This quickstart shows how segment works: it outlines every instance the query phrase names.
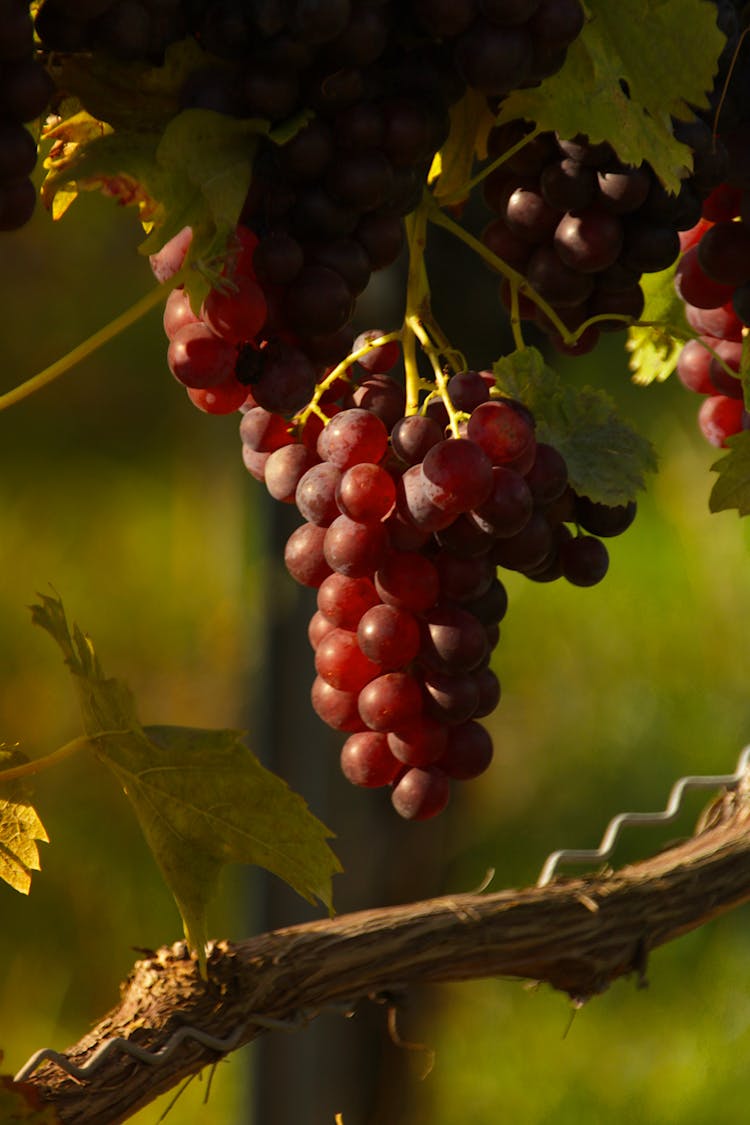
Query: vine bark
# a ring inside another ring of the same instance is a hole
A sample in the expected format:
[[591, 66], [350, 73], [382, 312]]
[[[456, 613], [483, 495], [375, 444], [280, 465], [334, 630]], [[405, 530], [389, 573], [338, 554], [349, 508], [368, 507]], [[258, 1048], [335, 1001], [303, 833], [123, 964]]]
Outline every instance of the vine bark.
[[[649, 951], [750, 900], [750, 788], [745, 783], [716, 801], [692, 838], [640, 863], [592, 877], [559, 880], [545, 887], [445, 897], [406, 905], [364, 911], [272, 932], [238, 943], [216, 942], [210, 952], [208, 981], [201, 980], [194, 960], [181, 942], [137, 963], [122, 990], [121, 1004], [66, 1053], [71, 1062], [80, 1066], [108, 1040], [119, 1036], [151, 1052], [162, 1050], [179, 1028], [197, 1028], [219, 1039], [234, 1035], [233, 1050], [269, 1030], [264, 1020], [299, 1027], [327, 1007], [351, 1009], [366, 998], [393, 1000], [415, 983], [454, 981], [500, 975], [546, 982], [581, 1002], [603, 992], [615, 979], [632, 973], [644, 981]], [[157, 1065], [148, 1065], [115, 1048], [83, 1079], [71, 1076], [53, 1062], [41, 1064], [27, 1080], [67, 1125], [115, 1125], [179, 1082], [223, 1056], [188, 1037]]]

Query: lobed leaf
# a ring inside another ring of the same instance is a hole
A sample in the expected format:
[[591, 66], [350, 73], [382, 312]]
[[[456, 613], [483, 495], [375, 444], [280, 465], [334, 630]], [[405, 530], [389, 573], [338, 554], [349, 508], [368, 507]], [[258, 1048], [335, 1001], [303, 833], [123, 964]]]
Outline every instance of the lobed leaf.
[[736, 509], [740, 517], [750, 514], [750, 431], [744, 431], [725, 439], [729, 451], [711, 466], [711, 470], [718, 473], [718, 477], [713, 486], [709, 499], [709, 510], [714, 513], [726, 510]]
[[494, 119], [488, 107], [486, 97], [475, 90], [468, 89], [462, 98], [450, 108], [450, 130], [447, 141], [435, 157], [428, 178], [428, 183], [435, 183], [434, 197], [440, 204], [443, 200], [460, 203], [461, 194], [471, 179], [475, 159], [484, 160], [487, 154], [487, 138]]
[[613, 401], [605, 392], [589, 387], [577, 389], [568, 385], [548, 366], [535, 348], [526, 348], [498, 361], [494, 366], [497, 386], [504, 395], [521, 400], [536, 417], [538, 439], [554, 445], [567, 461], [570, 483], [576, 492], [598, 502], [614, 506], [628, 503], [645, 484], [644, 475], [657, 469], [656, 455], [651, 443], [620, 417]]
[[33, 621], [45, 629], [60, 646], [77, 688], [86, 733], [92, 740], [97, 757], [112, 770], [128, 796], [148, 843], [181, 912], [187, 939], [202, 960], [206, 939], [206, 910], [222, 866], [231, 862], [258, 864], [280, 877], [311, 903], [319, 899], [331, 910], [331, 878], [342, 868], [325, 840], [332, 835], [282, 779], [265, 769], [242, 742], [239, 731], [140, 725], [131, 693], [119, 680], [105, 678], [91, 640], [75, 626], [71, 632], [60, 598], [43, 597], [41, 603], [32, 607]]
[[[32, 873], [41, 869], [37, 841], [49, 842], [49, 837], [28, 795], [28, 787], [20, 780], [0, 783], [0, 878], [22, 894], [29, 894]], [[11, 749], [0, 745], [0, 770], [9, 769], [28, 761], [27, 757], [16, 749]]]
[[583, 133], [593, 142], [609, 141], [623, 163], [637, 166], [646, 160], [666, 187], [677, 193], [681, 179], [693, 168], [690, 148], [674, 139], [671, 117], [687, 120], [693, 116], [690, 106], [705, 107], [720, 53], [726, 40], [716, 25], [715, 5], [697, 0], [587, 0], [591, 17], [577, 40], [570, 46], [563, 69], [534, 88], [512, 92], [505, 100], [498, 120], [506, 121], [521, 117], [567, 138]]

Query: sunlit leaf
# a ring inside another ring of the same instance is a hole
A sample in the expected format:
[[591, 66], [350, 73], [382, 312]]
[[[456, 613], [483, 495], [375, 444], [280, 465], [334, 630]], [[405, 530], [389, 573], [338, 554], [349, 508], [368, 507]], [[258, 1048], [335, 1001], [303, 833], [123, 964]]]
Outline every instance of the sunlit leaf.
[[[50, 841], [45, 829], [29, 798], [27, 785], [21, 780], [0, 783], [0, 878], [20, 893], [29, 894], [32, 872], [41, 869], [37, 843]], [[25, 763], [28, 759], [18, 750], [0, 745], [0, 771]]]

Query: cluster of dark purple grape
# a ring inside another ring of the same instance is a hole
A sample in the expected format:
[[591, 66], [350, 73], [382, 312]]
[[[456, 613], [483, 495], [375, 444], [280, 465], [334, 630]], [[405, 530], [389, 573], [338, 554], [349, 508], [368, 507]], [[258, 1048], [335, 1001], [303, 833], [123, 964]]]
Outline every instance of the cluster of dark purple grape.
[[[674, 132], [694, 149], [695, 171], [676, 196], [669, 195], [646, 163], [636, 167], [621, 165], [608, 143], [590, 144], [585, 136], [566, 141], [550, 133], [538, 134], [485, 179], [484, 199], [497, 216], [486, 227], [482, 236], [487, 247], [525, 277], [533, 289], [551, 306], [568, 330], [575, 330], [593, 316], [613, 316], [588, 326], [574, 345], [567, 346], [553, 322], [528, 297], [520, 296], [520, 316], [537, 322], [558, 349], [580, 355], [595, 347], [601, 332], [627, 328], [627, 318], [639, 318], [645, 302], [639, 282], [643, 273], [662, 271], [674, 262], [680, 251], [679, 231], [692, 227], [701, 214], [701, 199], [722, 178], [723, 152], [714, 150], [710, 127], [697, 120], [688, 125], [678, 123]], [[530, 127], [519, 121], [494, 128], [489, 137], [489, 154], [498, 156], [523, 139]], [[502, 283], [502, 301], [509, 303], [508, 283]]]
[[47, 108], [55, 86], [41, 62], [35, 57], [33, 27], [28, 3], [23, 0], [4, 0], [0, 5], [0, 231], [16, 229], [29, 219], [35, 207], [36, 191], [30, 176], [36, 164], [38, 146], [25, 125], [37, 119]]
[[716, 189], [704, 203], [701, 220], [682, 237], [683, 252], [676, 274], [675, 286], [684, 303], [687, 321], [698, 335], [683, 346], [677, 364], [677, 373], [682, 383], [693, 392], [706, 396], [698, 412], [699, 426], [706, 440], [717, 447], [724, 446], [727, 438], [750, 426], [750, 416], [745, 408], [742, 383], [740, 377], [745, 332], [750, 323], [750, 190], [726, 184]]
[[[519, 402], [489, 396], [495, 380], [490, 372], [463, 371], [449, 379], [446, 391], [459, 420], [459, 437], [445, 437], [443, 401], [424, 402], [424, 412], [404, 416], [404, 391], [388, 374], [398, 357], [398, 343], [377, 345], [362, 357], [365, 379], [349, 385], [337, 379], [319, 408], [328, 421], [312, 412], [301, 428], [260, 406], [247, 405], [240, 426], [245, 466], [278, 500], [296, 505], [305, 522], [290, 535], [285, 552], [286, 567], [297, 582], [317, 589], [317, 609], [308, 629], [318, 675], [312, 689], [313, 708], [328, 725], [347, 734], [340, 765], [348, 780], [365, 787], [391, 786], [392, 805], [406, 819], [425, 819], [440, 813], [449, 800], [451, 781], [475, 778], [489, 766], [493, 752], [491, 737], [477, 720], [492, 713], [500, 699], [500, 683], [489, 665], [508, 602], [497, 568], [516, 570], [541, 583], [563, 577], [582, 587], [599, 583], [608, 569], [608, 552], [600, 537], [619, 534], [633, 521], [635, 503], [612, 509], [578, 496], [571, 490], [564, 458], [551, 446], [536, 440], [534, 418]], [[380, 335], [372, 332], [357, 341], [360, 346]]]
[[44, 0], [36, 14], [35, 29], [45, 50], [64, 53], [91, 52], [101, 53], [123, 61], [146, 59], [160, 61], [166, 46], [188, 34], [185, 6], [181, 0]]

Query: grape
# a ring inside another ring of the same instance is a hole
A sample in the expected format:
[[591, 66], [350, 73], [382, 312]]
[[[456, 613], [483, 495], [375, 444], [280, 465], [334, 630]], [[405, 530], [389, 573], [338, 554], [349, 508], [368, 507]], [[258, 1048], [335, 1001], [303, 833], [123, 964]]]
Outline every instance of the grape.
[[537, 293], [555, 307], [574, 307], [584, 302], [593, 290], [593, 282], [591, 277], [565, 264], [552, 245], [541, 245], [535, 249], [527, 264], [526, 277]]
[[493, 486], [492, 466], [489, 458], [482, 448], [472, 440], [449, 438], [435, 445], [428, 451], [421, 466], [421, 481], [426, 499], [441, 511], [454, 515], [470, 510], [486, 499]]
[[[361, 367], [371, 374], [384, 374], [391, 370], [398, 361], [400, 354], [400, 341], [393, 340], [372, 349], [358, 360]], [[352, 350], [355, 352], [386, 334], [382, 329], [371, 329], [359, 334], [355, 339]]]
[[374, 374], [360, 383], [355, 389], [352, 397], [355, 406], [365, 409], [372, 414], [381, 419], [388, 430], [402, 417], [405, 407], [405, 393], [403, 387], [388, 376], [383, 374]]
[[390, 475], [379, 466], [365, 463], [361, 463], [348, 468], [341, 478], [336, 491], [336, 499], [341, 513], [354, 520], [366, 523], [382, 521], [395, 505], [396, 487]]
[[439, 531], [452, 523], [456, 513], [439, 508], [426, 494], [426, 482], [423, 471], [423, 465], [419, 464], [408, 467], [397, 483], [397, 510], [405, 520], [420, 530], [428, 533]]
[[391, 753], [386, 734], [372, 731], [365, 731], [350, 735], [341, 750], [340, 761], [343, 774], [349, 781], [358, 786], [372, 788], [384, 786], [394, 781], [403, 768], [401, 762]]
[[332, 570], [326, 560], [323, 549], [326, 529], [310, 523], [305, 523], [290, 535], [285, 548], [284, 558], [287, 569], [293, 578], [303, 586], [319, 587]]
[[336, 493], [341, 477], [341, 471], [330, 463], [325, 462], [312, 465], [298, 481], [294, 500], [304, 520], [327, 528], [340, 514]]
[[387, 548], [387, 536], [382, 524], [357, 522], [344, 515], [339, 515], [324, 533], [324, 553], [326, 561], [331, 569], [350, 577], [362, 577], [372, 575], [384, 559]]
[[404, 672], [388, 672], [369, 682], [359, 694], [358, 701], [359, 714], [366, 726], [373, 730], [386, 732], [406, 728], [422, 713], [422, 696], [419, 685], [411, 674]]
[[703, 435], [710, 444], [719, 447], [725, 447], [726, 439], [742, 429], [743, 413], [743, 404], [740, 399], [730, 398], [723, 395], [713, 395], [703, 400], [698, 415], [698, 423]]
[[294, 503], [297, 489], [301, 479], [316, 462], [316, 456], [301, 444], [286, 444], [271, 453], [265, 467], [265, 484], [270, 495], [275, 499], [285, 503]]
[[[712, 343], [716, 356], [710, 356], [709, 370], [711, 380], [716, 390], [729, 397], [738, 398], [743, 398], [743, 390], [739, 375], [743, 349], [743, 344], [739, 342], [718, 340]], [[721, 361], [738, 375], [731, 375], [725, 370]]]
[[534, 499], [528, 480], [513, 470], [502, 466], [494, 466], [492, 488], [486, 499], [474, 509], [471, 517], [474, 523], [491, 536], [508, 537], [516, 534], [526, 525], [532, 514]]
[[28, 176], [35, 167], [37, 155], [37, 147], [30, 133], [20, 122], [0, 120], [0, 182]]
[[561, 221], [560, 211], [548, 203], [534, 181], [515, 188], [508, 197], [504, 210], [504, 220], [510, 232], [530, 243], [541, 243], [547, 241], [554, 233]]
[[563, 574], [568, 581], [577, 586], [588, 586], [595, 585], [603, 579], [609, 567], [609, 556], [606, 546], [598, 539], [591, 536], [579, 536], [564, 543], [560, 550], [560, 561]]
[[311, 702], [316, 713], [328, 725], [340, 731], [357, 733], [366, 729], [365, 724], [359, 714], [357, 694], [339, 691], [317, 675], [311, 690]]
[[292, 444], [294, 440], [286, 420], [280, 416], [269, 412], [261, 407], [254, 406], [244, 414], [240, 423], [240, 439], [253, 450], [270, 453], [284, 445]]
[[[308, 257], [311, 263], [329, 268], [341, 276], [347, 285], [352, 296], [356, 297], [365, 289], [370, 279], [372, 268], [369, 258], [361, 244], [356, 239], [349, 237], [342, 237], [307, 248]], [[348, 347], [345, 356], [351, 350]], [[351, 349], [355, 350], [356, 343]]]
[[599, 170], [597, 180], [600, 205], [614, 214], [622, 214], [637, 211], [645, 202], [651, 186], [651, 177], [644, 166], [636, 167], [628, 167], [617, 170]]
[[420, 629], [417, 619], [408, 611], [386, 604], [378, 604], [367, 609], [361, 618], [357, 627], [357, 638], [360, 649], [372, 661], [382, 666], [385, 671], [394, 671], [406, 666], [417, 656], [421, 643]]
[[697, 258], [702, 270], [714, 282], [735, 287], [743, 284], [750, 280], [750, 230], [743, 222], [719, 221], [704, 234], [697, 246]]
[[203, 303], [201, 312], [202, 318], [215, 333], [231, 343], [235, 344], [254, 339], [264, 325], [267, 315], [267, 305], [263, 291], [256, 281], [248, 277], [241, 277], [232, 290], [212, 289]]
[[315, 651], [322, 640], [329, 632], [335, 628], [334, 623], [321, 611], [317, 610], [311, 618], [308, 627], [308, 637], [311, 647]]
[[171, 239], [158, 251], [149, 257], [149, 262], [153, 273], [157, 281], [161, 283], [171, 279], [182, 267], [192, 240], [192, 227], [186, 226]]
[[525, 27], [500, 28], [478, 19], [457, 41], [455, 59], [460, 72], [469, 85], [488, 95], [501, 95], [520, 86], [531, 72], [534, 56], [533, 41], [529, 32]]
[[433, 563], [422, 555], [412, 552], [402, 552], [388, 556], [376, 572], [374, 580], [376, 589], [382, 601], [387, 604], [417, 612], [422, 612], [430, 608], [436, 601], [439, 593], [439, 575]]
[[231, 375], [226, 382], [211, 388], [186, 388], [187, 394], [193, 405], [205, 413], [220, 415], [232, 413], [240, 408], [246, 400], [248, 392], [246, 387], [238, 381]]
[[473, 673], [479, 691], [479, 702], [473, 714], [475, 718], [485, 717], [493, 713], [496, 709], [500, 701], [501, 693], [500, 683], [495, 673], [488, 667], [483, 667]]
[[[676, 368], [677, 374], [683, 385], [696, 393], [707, 395], [716, 393], [716, 388], [711, 378], [711, 354], [700, 339], [694, 339], [687, 342], [681, 349]], [[713, 347], [716, 342], [712, 337], [706, 337]]]
[[430, 765], [441, 757], [448, 743], [448, 729], [446, 725], [425, 714], [418, 722], [399, 732], [391, 732], [387, 734], [387, 744], [391, 753], [399, 762], [411, 767], [422, 767]]
[[637, 506], [635, 501], [631, 501], [626, 504], [611, 506], [595, 502], [584, 496], [577, 496], [575, 503], [575, 518], [580, 527], [598, 537], [607, 537], [620, 535], [631, 525], [635, 517]]
[[521, 531], [510, 537], [498, 541], [492, 552], [493, 559], [498, 565], [511, 569], [526, 570], [542, 563], [548, 555], [552, 547], [552, 534], [549, 524], [541, 513], [534, 512]]
[[730, 302], [732, 295], [732, 287], [710, 279], [701, 268], [697, 252], [697, 247], [693, 247], [682, 256], [675, 275], [675, 286], [678, 294], [686, 303], [702, 309], [714, 309]]
[[495, 570], [486, 554], [474, 557], [461, 557], [448, 550], [440, 550], [433, 558], [438, 571], [442, 596], [449, 600], [461, 602], [480, 597], [488, 590], [495, 574]]
[[622, 248], [624, 235], [622, 225], [617, 217], [603, 210], [592, 209], [578, 213], [568, 213], [559, 222], [554, 233], [554, 246], [563, 263], [573, 269], [585, 273], [594, 273], [605, 269], [615, 262]]
[[735, 340], [741, 340], [743, 324], [734, 307], [735, 300], [742, 287], [736, 289], [732, 301], [720, 306], [704, 309], [685, 303], [685, 313], [687, 321], [694, 330], [700, 334], [717, 338]]
[[185, 325], [198, 323], [201, 319], [193, 313], [189, 298], [187, 294], [182, 287], [177, 287], [171, 291], [165, 305], [163, 317], [163, 326], [168, 339], [173, 339], [179, 329]]
[[292, 281], [300, 272], [304, 264], [305, 256], [301, 245], [287, 231], [270, 231], [260, 242], [253, 258], [254, 267], [258, 277], [265, 282], [276, 285], [285, 285]]
[[485, 772], [491, 763], [493, 755], [492, 741], [487, 731], [478, 722], [471, 721], [451, 727], [446, 749], [438, 761], [439, 768], [451, 778], [459, 780], [468, 780], [476, 777]]
[[36, 190], [33, 182], [28, 177], [0, 184], [0, 230], [15, 230], [22, 226], [30, 219], [36, 205]]
[[307, 356], [299, 349], [276, 340], [267, 346], [257, 350], [248, 345], [241, 350], [237, 365], [237, 374], [241, 381], [249, 383], [257, 404], [273, 414], [292, 415], [303, 407], [313, 395], [316, 379], [315, 370]]
[[499, 623], [504, 618], [508, 605], [508, 595], [501, 581], [495, 575], [491, 580], [487, 590], [466, 602], [463, 607], [486, 626]]
[[334, 628], [321, 639], [316, 650], [315, 665], [317, 673], [330, 685], [339, 690], [349, 692], [358, 692], [384, 670], [379, 665], [368, 658], [359, 647], [356, 634], [340, 628]]
[[392, 805], [401, 817], [411, 820], [425, 820], [437, 815], [445, 809], [450, 797], [450, 787], [448, 779], [444, 773], [435, 767], [422, 768], [410, 768], [394, 786], [391, 796]]
[[236, 357], [236, 349], [226, 341], [214, 334], [210, 328], [201, 322], [186, 324], [176, 332], [169, 344], [167, 355], [168, 366], [176, 379], [187, 387], [200, 388], [214, 387], [226, 381], [234, 372]]
[[423, 635], [419, 655], [420, 662], [433, 669], [452, 672], [469, 671], [477, 667], [487, 654], [487, 638], [483, 626], [470, 612], [457, 606], [447, 604], [434, 607], [425, 613]]
[[428, 714], [444, 724], [460, 724], [471, 718], [478, 708], [480, 699], [478, 682], [474, 674], [466, 672], [452, 674], [438, 671], [429, 670], [424, 673], [423, 682], [425, 705]]
[[380, 419], [360, 407], [340, 412], [323, 430], [318, 440], [318, 453], [325, 460], [329, 461], [342, 470], [348, 469], [353, 465], [366, 462], [376, 464], [382, 459], [388, 445], [388, 433]]
[[443, 433], [438, 423], [433, 419], [424, 415], [413, 415], [399, 419], [394, 426], [391, 432], [391, 443], [394, 451], [401, 460], [410, 465], [419, 464], [432, 446], [443, 440]]
[[335, 626], [355, 631], [364, 613], [379, 602], [378, 595], [370, 578], [351, 578], [338, 573], [333, 573], [323, 581], [318, 591], [317, 600], [318, 607]]
[[493, 401], [481, 405], [474, 411], [468, 423], [467, 433], [470, 440], [483, 449], [492, 463], [498, 465], [513, 461], [524, 453], [534, 442], [533, 427], [525, 416], [507, 401]]
[[325, 266], [309, 265], [304, 268], [286, 290], [285, 307], [286, 315], [290, 328], [304, 336], [334, 332], [350, 319], [353, 309], [353, 299], [351, 291], [340, 274]]
[[540, 189], [548, 205], [558, 211], [568, 211], [577, 212], [584, 211], [593, 202], [597, 185], [596, 173], [590, 168], [570, 158], [564, 158], [559, 161], [547, 164], [540, 176]]

